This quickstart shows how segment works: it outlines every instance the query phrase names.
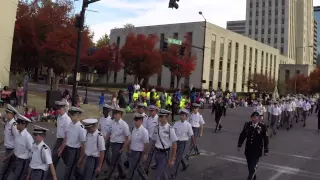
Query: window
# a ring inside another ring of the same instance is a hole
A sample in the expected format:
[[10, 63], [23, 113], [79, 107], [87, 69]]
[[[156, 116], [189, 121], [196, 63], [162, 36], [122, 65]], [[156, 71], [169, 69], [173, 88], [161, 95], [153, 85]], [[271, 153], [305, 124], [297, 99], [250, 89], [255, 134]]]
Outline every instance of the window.
[[277, 34], [278, 30], [277, 32], [277, 28], [275, 28], [275, 32], [273, 33]]
[[282, 46], [280, 51], [282, 55], [284, 52], [284, 50]]
[[281, 38], [281, 43], [284, 43], [284, 38]]
[[282, 0], [282, 4], [284, 7], [285, 3], [285, 0]]
[[269, 37], [268, 40], [269, 45], [271, 41]]
[[276, 43], [277, 42], [277, 38], [274, 38], [274, 42]]
[[284, 28], [281, 28], [281, 32], [283, 35], [284, 31]]
[[290, 76], [290, 70], [285, 70], [285, 82], [287, 82], [289, 80]]
[[221, 82], [218, 82], [218, 88], [221, 88]]
[[209, 81], [209, 89], [212, 89], [213, 87], [213, 81]]

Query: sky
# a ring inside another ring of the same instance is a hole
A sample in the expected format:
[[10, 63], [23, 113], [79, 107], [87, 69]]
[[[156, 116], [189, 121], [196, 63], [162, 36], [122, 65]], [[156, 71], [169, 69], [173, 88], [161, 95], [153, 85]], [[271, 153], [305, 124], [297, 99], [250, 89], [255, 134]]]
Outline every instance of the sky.
[[[204, 21], [203, 17], [198, 14], [201, 10], [208, 22], [215, 24], [222, 27], [226, 27], [226, 21], [235, 20], [245, 20], [246, 0], [180, 0], [179, 5], [179, 9], [168, 9], [169, 0], [101, 0], [88, 6], [86, 14], [86, 23], [94, 33], [94, 39], [95, 41], [105, 34], [105, 33], [110, 34], [110, 30], [116, 27], [121, 28], [125, 24], [129, 23], [138, 26], [165, 24], [189, 22], [200, 21]], [[80, 11], [82, 1], [75, 1], [76, 11]], [[315, 6], [320, 4], [320, 0], [313, 0]]]

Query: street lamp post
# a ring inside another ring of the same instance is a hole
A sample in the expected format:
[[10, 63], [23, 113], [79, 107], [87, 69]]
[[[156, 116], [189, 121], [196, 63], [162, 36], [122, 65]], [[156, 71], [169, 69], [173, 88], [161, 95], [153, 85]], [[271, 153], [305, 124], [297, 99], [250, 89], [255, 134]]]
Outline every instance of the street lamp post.
[[203, 59], [202, 63], [201, 72], [202, 73], [201, 76], [201, 82], [205, 82], [202, 80], [204, 80], [203, 77], [203, 72], [205, 57], [205, 47], [206, 33], [207, 25], [206, 27], [207, 22], [206, 19], [203, 14], [202, 11], [199, 11], [199, 15], [201, 15], [205, 21], [204, 22], [204, 31], [203, 40], [202, 55]]
[[297, 71], [296, 73], [297, 69], [297, 65], [298, 53], [298, 49], [303, 48], [308, 48], [312, 47], [313, 49], [313, 46], [309, 45], [310, 46], [306, 46], [296, 47], [296, 56], [294, 68], [294, 79], [295, 77], [294, 82], [294, 91], [296, 95], [297, 93]]

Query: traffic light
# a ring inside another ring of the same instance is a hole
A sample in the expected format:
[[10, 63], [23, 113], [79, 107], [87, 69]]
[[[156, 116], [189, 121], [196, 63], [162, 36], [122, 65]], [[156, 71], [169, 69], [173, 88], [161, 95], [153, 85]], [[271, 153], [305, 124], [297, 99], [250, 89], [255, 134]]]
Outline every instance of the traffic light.
[[179, 7], [178, 3], [176, 3], [180, 1], [178, 0], [170, 0], [169, 3], [169, 8], [170, 8], [174, 9], [172, 8], [178, 9]]
[[181, 46], [179, 52], [180, 55], [183, 56], [184, 56], [185, 51], [185, 47], [183, 46]]
[[163, 44], [162, 51], [167, 51], [168, 47], [168, 43], [164, 41]]

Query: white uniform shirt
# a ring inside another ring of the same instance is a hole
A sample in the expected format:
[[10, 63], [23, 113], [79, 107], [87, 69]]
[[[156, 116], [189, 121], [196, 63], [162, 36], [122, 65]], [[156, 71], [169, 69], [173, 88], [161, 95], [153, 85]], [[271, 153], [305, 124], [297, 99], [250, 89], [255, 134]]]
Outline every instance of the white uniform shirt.
[[281, 114], [281, 108], [277, 106], [273, 108], [272, 111], [272, 115], [273, 115], [277, 116]]
[[293, 110], [293, 106], [291, 102], [287, 103], [286, 104], [286, 108], [285, 106], [286, 111], [292, 112]]
[[15, 156], [21, 159], [29, 159], [31, 149], [34, 141], [31, 135], [27, 130], [28, 129], [24, 129], [21, 133], [19, 131], [15, 139], [15, 143], [14, 152]]
[[81, 147], [81, 143], [86, 141], [86, 135], [87, 133], [80, 121], [78, 121], [78, 122], [74, 124], [75, 123], [70, 123], [68, 127], [67, 134], [67, 138], [66, 145], [73, 148], [79, 148]]
[[[156, 141], [155, 146], [156, 148], [161, 149], [167, 149], [171, 147], [173, 142], [176, 142], [178, 139], [175, 133], [174, 127], [173, 129], [168, 123], [166, 125], [162, 126], [163, 125], [158, 125], [155, 129], [153, 136], [153, 139]], [[160, 139], [161, 137], [161, 141]], [[163, 142], [163, 146], [162, 144]]]
[[189, 118], [188, 121], [191, 125], [193, 127], [201, 127], [199, 126], [205, 124], [205, 120], [204, 122], [202, 115], [200, 115], [200, 113], [195, 114], [193, 113], [192, 113]]
[[97, 130], [93, 133], [88, 133], [86, 137], [85, 150], [85, 155], [87, 156], [100, 157], [100, 152], [105, 150], [105, 141], [102, 134]]
[[65, 138], [65, 135], [68, 129], [69, 124], [71, 123], [71, 119], [70, 118], [67, 114], [68, 113], [65, 113], [57, 119], [57, 132], [56, 137], [59, 138]]
[[176, 122], [173, 126], [173, 127], [175, 130], [175, 131], [178, 141], [188, 141], [190, 137], [194, 134], [192, 128], [191, 124], [189, 122], [185, 121], [181, 122], [183, 121], [180, 121]]
[[272, 108], [275, 106], [273, 104], [269, 104], [271, 105], [268, 105], [267, 109], [270, 114], [272, 112]]
[[124, 143], [125, 141], [125, 137], [130, 136], [130, 132], [128, 124], [123, 120], [121, 119], [118, 121], [114, 121], [114, 122], [111, 127], [111, 131], [110, 142], [115, 143]]
[[262, 105], [258, 105], [254, 107], [254, 111], [259, 113], [260, 117], [261, 116], [265, 113], [265, 109], [263, 105], [261, 104]]
[[31, 150], [31, 161], [29, 165], [32, 169], [40, 169], [46, 171], [48, 170], [49, 165], [53, 163], [52, 160], [51, 152], [48, 146], [42, 141], [42, 142], [37, 145], [38, 144], [34, 143]]
[[[146, 124], [148, 119], [148, 115], [147, 115], [144, 113], [142, 113], [143, 119], [142, 125], [145, 127], [146, 127]], [[135, 126], [135, 125], [136, 124], [132, 125]]]
[[302, 107], [304, 111], [306, 111], [310, 110], [311, 106], [309, 103], [310, 102], [304, 102]]
[[9, 121], [8, 120], [4, 126], [4, 145], [6, 148], [13, 149], [14, 147], [15, 142], [14, 144], [15, 135], [16, 136], [18, 135], [18, 131], [16, 127], [16, 122], [14, 118]]
[[131, 140], [130, 149], [134, 151], [138, 151], [140, 152], [144, 151], [144, 145], [147, 143], [149, 143], [149, 138], [148, 131], [145, 127], [141, 126], [138, 128], [134, 127], [132, 131]]
[[113, 121], [109, 115], [107, 118], [103, 117], [100, 118], [98, 125], [98, 129], [100, 129], [100, 133], [101, 132], [103, 136], [105, 136], [109, 133], [111, 132], [111, 127], [114, 122], [114, 119]]
[[149, 139], [150, 137], [151, 139], [154, 132], [155, 127], [158, 125], [158, 117], [159, 117], [157, 114], [153, 117], [150, 116], [147, 120], [143, 122], [143, 126], [148, 130]]

